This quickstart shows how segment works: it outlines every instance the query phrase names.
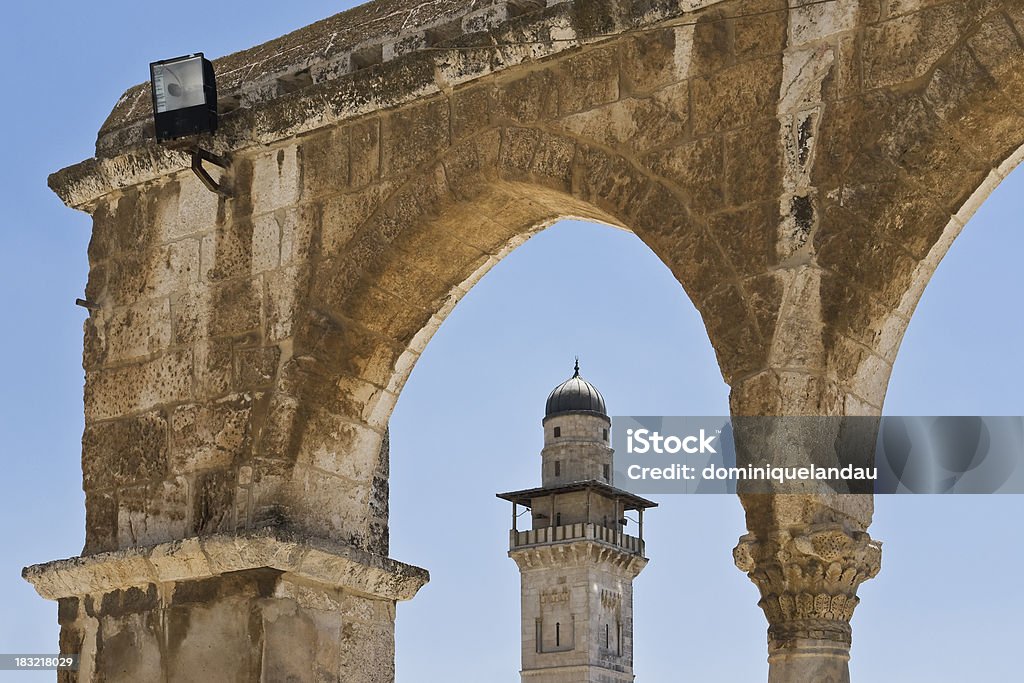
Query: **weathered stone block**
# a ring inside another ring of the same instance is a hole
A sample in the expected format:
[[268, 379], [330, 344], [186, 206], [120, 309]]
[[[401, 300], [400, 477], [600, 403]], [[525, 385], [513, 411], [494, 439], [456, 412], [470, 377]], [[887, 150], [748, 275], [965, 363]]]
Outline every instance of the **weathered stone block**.
[[99, 491], [92, 491], [86, 490], [86, 527], [85, 531], [86, 539], [82, 554], [87, 555], [116, 549], [118, 545], [117, 539], [118, 525], [118, 505], [115, 492]]
[[767, 349], [757, 330], [756, 321], [750, 319], [746, 313], [747, 301], [743, 291], [733, 285], [725, 285], [709, 294], [703, 303], [704, 316], [709, 334], [713, 338], [727, 340], [727, 344], [715, 350], [724, 378], [728, 383], [735, 378], [752, 372], [765, 366], [767, 359]]
[[172, 342], [177, 345], [194, 343], [205, 336], [208, 322], [208, 300], [209, 292], [204, 286], [194, 285], [185, 290], [177, 293], [171, 297], [169, 306], [170, 310], [169, 320], [172, 334]]
[[245, 390], [271, 386], [277, 374], [281, 352], [280, 348], [276, 346], [267, 346], [265, 347], [236, 347], [234, 351], [234, 383], [237, 388]]
[[143, 411], [162, 404], [187, 400], [192, 396], [193, 366], [192, 350], [181, 350], [166, 353], [154, 360], [102, 370], [95, 370], [87, 374], [85, 390], [85, 410], [87, 420], [103, 420]]
[[[408, 295], [400, 295], [375, 287], [368, 288], [357, 304], [346, 309], [346, 314], [361, 320], [364, 327], [369, 333], [386, 338], [409, 339], [431, 318], [432, 301], [429, 297], [434, 292], [424, 291], [414, 291], [408, 282], [404, 282], [399, 286], [403, 292], [407, 291]], [[436, 296], [444, 294], [437, 291]]]
[[502, 137], [499, 158], [499, 168], [504, 176], [516, 171], [524, 172], [528, 170], [532, 161], [540, 135], [539, 131], [523, 128], [503, 128], [501, 132]]
[[276, 343], [292, 336], [295, 313], [301, 286], [308, 281], [309, 271], [308, 265], [295, 265], [275, 271], [266, 276], [267, 297], [265, 302], [266, 310], [266, 328], [267, 342]]
[[954, 45], [960, 35], [963, 24], [971, 19], [970, 12], [962, 2], [925, 8], [918, 12], [893, 19], [866, 28], [863, 46], [863, 75], [865, 88], [875, 88], [894, 85], [912, 80], [925, 74], [933, 67], [936, 61]]
[[161, 411], [155, 411], [134, 417], [87, 425], [83, 439], [83, 485], [86, 490], [119, 488], [123, 486], [142, 483], [164, 475], [167, 469], [168, 424], [165, 414]]
[[253, 219], [252, 232], [252, 260], [251, 273], [254, 275], [277, 268], [281, 262], [281, 256], [283, 233], [283, 224], [287, 219], [288, 215], [284, 209], [273, 213], [259, 216]]
[[206, 469], [221, 468], [246, 460], [251, 455], [252, 441], [252, 398], [247, 395], [238, 395], [215, 403], [182, 405], [175, 409], [171, 417], [170, 448], [169, 460], [171, 471], [180, 474]]
[[[449, 190], [454, 198], [465, 201], [473, 201], [493, 191], [498, 156], [500, 145], [500, 132], [496, 130], [488, 130], [477, 134], [472, 139], [466, 140], [456, 146], [445, 155], [443, 163], [444, 173], [444, 194]], [[444, 201], [447, 197], [439, 196], [439, 201]]]
[[216, 231], [203, 236], [201, 248], [201, 281], [206, 282], [215, 282], [250, 275], [253, 269], [253, 222], [248, 219], [240, 219], [217, 227]]
[[680, 86], [674, 86], [643, 99], [625, 99], [587, 111], [569, 116], [561, 120], [566, 129], [599, 144], [642, 153], [652, 148], [685, 138], [688, 128], [688, 86], [684, 84]]
[[723, 206], [724, 196], [723, 169], [724, 163], [724, 156], [722, 139], [715, 137], [706, 137], [652, 153], [645, 159], [651, 168], [680, 190], [687, 199], [688, 207], [699, 213], [709, 213]]
[[203, 471], [195, 477], [191, 501], [192, 532], [201, 535], [235, 528], [234, 508], [233, 504], [236, 480], [236, 472], [232, 467]]
[[618, 67], [615, 48], [602, 48], [586, 52], [566, 60], [561, 65], [561, 76], [558, 86], [558, 112], [562, 116], [617, 100], [619, 96]]
[[943, 0], [887, 0], [885, 7], [884, 18], [894, 18], [903, 15], [913, 13], [932, 6], [944, 4]]
[[302, 446], [309, 454], [311, 464], [316, 468], [357, 483], [365, 483], [370, 481], [376, 468], [382, 438], [379, 433], [342, 416], [333, 415], [319, 410], [311, 419], [307, 426], [306, 442]]
[[476, 134], [490, 125], [492, 121], [491, 114], [493, 105], [494, 91], [493, 87], [489, 85], [473, 85], [475, 86], [460, 88], [454, 92], [451, 99], [452, 119], [452, 132], [454, 140]]
[[594, 147], [579, 145], [577, 153], [581, 170], [577, 177], [577, 186], [575, 190], [577, 196], [622, 221], [642, 208], [640, 200], [649, 189], [649, 182], [639, 169], [620, 157], [610, 155]]
[[740, 16], [730, 21], [733, 33], [733, 50], [738, 61], [782, 53], [786, 46], [787, 30], [787, 5], [785, 0], [763, 0], [745, 6], [743, 11], [746, 16]]
[[842, 336], [863, 344], [865, 348], [877, 348], [881, 331], [891, 308], [878, 299], [870, 289], [853, 286], [842, 277], [829, 273], [822, 276], [819, 296], [822, 300], [822, 317], [825, 332], [830, 335]]
[[225, 220], [225, 206], [223, 197], [209, 191], [197, 178], [189, 173], [178, 178], [178, 189], [176, 219], [168, 228], [166, 239], [171, 240], [186, 236], [210, 231]]
[[306, 201], [337, 192], [348, 186], [350, 174], [350, 130], [347, 126], [315, 134], [302, 140], [299, 155], [302, 169], [301, 184], [302, 199]]
[[494, 119], [499, 122], [504, 120], [516, 123], [530, 123], [538, 120], [554, 118], [558, 112], [558, 80], [548, 71], [537, 71], [507, 83], [500, 84], [495, 99]]
[[318, 635], [328, 635], [318, 633], [317, 624], [308, 612], [300, 609], [291, 601], [278, 599], [263, 608], [263, 635], [270, 647], [262, 660], [261, 675], [267, 680], [301, 680], [307, 677], [306, 672], [316, 665], [319, 648]]
[[135, 359], [163, 351], [171, 344], [171, 327], [170, 302], [166, 298], [154, 301], [149, 301], [125, 308], [118, 309], [102, 314], [103, 336], [106, 341], [106, 363], [114, 363]]
[[775, 338], [776, 326], [782, 310], [785, 282], [785, 274], [777, 272], [769, 272], [746, 279], [742, 282], [741, 286], [747, 300], [748, 309], [757, 331], [762, 340], [771, 340]]
[[860, 93], [863, 86], [862, 81], [861, 56], [863, 39], [859, 33], [844, 35], [838, 39], [838, 49], [835, 54], [835, 70], [832, 78], [825, 80], [823, 91], [823, 101], [848, 101]]
[[198, 281], [200, 273], [200, 241], [193, 239], [184, 239], [159, 248], [152, 259], [147, 280], [146, 293], [153, 296], [165, 296], [177, 290], [181, 290]]
[[151, 215], [156, 227], [157, 238], [163, 242], [172, 242], [187, 236], [193, 236], [210, 231], [224, 219], [224, 209], [223, 198], [205, 188], [199, 180], [189, 173], [177, 174], [166, 186], [162, 193], [162, 200], [154, 206]]
[[315, 535], [336, 539], [340, 542], [362, 550], [372, 545], [368, 535], [367, 515], [371, 482], [358, 483], [300, 464], [293, 469], [291, 481], [287, 483], [289, 508], [294, 517], [294, 522]]
[[435, 157], [449, 145], [450, 136], [449, 101], [445, 98], [440, 98], [402, 109], [389, 117], [386, 121], [383, 134], [382, 162], [382, 170], [385, 176], [399, 175]]
[[380, 118], [371, 118], [353, 124], [350, 129], [350, 186], [355, 187], [362, 187], [376, 180], [380, 174]]
[[777, 263], [775, 248], [779, 229], [778, 203], [769, 201], [730, 211], [720, 212], [708, 217], [708, 230], [711, 237], [720, 247], [734, 270], [742, 276], [759, 274]]
[[211, 336], [236, 336], [260, 329], [262, 320], [262, 309], [263, 289], [261, 280], [239, 279], [214, 285], [211, 289], [211, 296], [208, 331]]
[[782, 68], [776, 59], [760, 59], [742, 63], [719, 72], [712, 76], [693, 77], [691, 90], [694, 131], [697, 135], [743, 127], [759, 119], [775, 117], [775, 103], [779, 90]]
[[394, 187], [391, 183], [379, 183], [354, 192], [333, 196], [324, 200], [321, 209], [321, 251], [326, 256], [336, 255], [348, 243], [356, 232], [383, 203]]
[[155, 614], [144, 613], [104, 618], [100, 620], [99, 630], [102, 634], [103, 649], [96, 648], [95, 674], [97, 679], [117, 683], [128, 683], [141, 680], [156, 680], [163, 676], [160, 654], [160, 642], [158, 634], [158, 620]]
[[821, 4], [811, 3], [795, 6], [789, 10], [789, 48], [798, 47], [814, 41], [822, 40], [835, 35], [851, 31], [857, 27], [862, 3], [857, 0], [837, 0], [826, 7]]
[[297, 263], [304, 263], [314, 256], [313, 250], [320, 246], [317, 242], [322, 236], [322, 218], [320, 207], [316, 205], [304, 205], [295, 210], [282, 211], [277, 214], [278, 223], [280, 227], [280, 264], [284, 266]]
[[572, 192], [574, 165], [577, 144], [573, 139], [558, 135], [541, 133], [538, 138], [536, 150], [529, 164], [530, 175], [539, 185], [567, 193]]
[[695, 76], [712, 74], [726, 68], [733, 63], [733, 40], [734, 34], [724, 11], [713, 8], [698, 17], [692, 36], [692, 50], [690, 72]]
[[621, 50], [620, 66], [623, 79], [622, 87], [628, 94], [645, 94], [684, 79], [689, 75], [690, 52], [692, 44], [692, 29], [685, 28], [651, 31], [623, 42]]
[[[900, 245], [886, 240], [876, 233], [872, 234], [867, 225], [850, 222], [843, 232], [837, 232], [827, 239], [820, 241], [817, 248], [819, 264], [849, 279], [852, 287], [861, 288], [893, 306], [897, 305], [903, 293], [909, 286], [918, 261]], [[841, 297], [838, 292], [832, 292], [833, 296]]]
[[215, 339], [202, 341], [195, 343], [195, 365], [196, 397], [207, 398], [221, 397], [228, 393], [231, 387], [233, 366], [232, 359], [232, 339]]
[[734, 206], [760, 201], [775, 200], [782, 194], [782, 158], [778, 121], [770, 119], [765, 123], [730, 133], [725, 136], [725, 154], [724, 177], [727, 201]]
[[118, 544], [121, 548], [139, 545], [148, 545], [190, 535], [188, 498], [190, 493], [188, 481], [183, 477], [172, 477], [156, 483], [121, 488], [118, 492]]
[[301, 179], [298, 146], [292, 145], [254, 158], [252, 162], [252, 178], [250, 192], [252, 207], [252, 214], [256, 216], [294, 205], [298, 201], [301, 191]]

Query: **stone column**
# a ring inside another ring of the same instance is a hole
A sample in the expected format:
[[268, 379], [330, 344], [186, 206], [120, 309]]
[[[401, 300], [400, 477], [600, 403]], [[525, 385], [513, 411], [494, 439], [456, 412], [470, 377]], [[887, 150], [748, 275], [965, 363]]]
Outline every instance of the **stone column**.
[[[882, 546], [867, 533], [873, 514], [873, 495], [869, 486], [857, 493], [850, 482], [827, 483], [812, 480], [787, 482], [752, 480], [741, 483], [739, 495], [745, 511], [747, 531], [734, 550], [734, 562], [757, 586], [761, 596], [759, 603], [768, 621], [769, 683], [848, 683], [852, 617], [860, 584], [879, 574]], [[834, 398], [841, 395], [836, 386], [807, 374], [735, 389], [731, 398], [738, 465], [799, 467], [811, 465], [825, 467], [846, 464], [871, 467], [879, 420], [874, 415], [856, 416], [836, 414], [843, 405]]]
[[839, 523], [825, 523], [802, 528], [777, 529], [769, 533], [743, 535], [734, 551], [735, 564], [757, 585], [761, 595], [759, 603], [768, 621], [769, 683], [848, 683], [850, 679], [848, 664], [851, 644], [850, 619], [859, 600], [856, 594], [858, 585], [879, 573], [881, 553], [880, 543], [871, 539], [866, 532], [853, 530]]

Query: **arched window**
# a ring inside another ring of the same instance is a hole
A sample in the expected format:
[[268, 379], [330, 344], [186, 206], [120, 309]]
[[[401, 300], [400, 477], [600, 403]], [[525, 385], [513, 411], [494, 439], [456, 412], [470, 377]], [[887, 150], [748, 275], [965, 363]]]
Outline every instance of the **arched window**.
[[556, 622], [555, 635], [555, 643], [556, 647], [560, 647], [560, 622]]

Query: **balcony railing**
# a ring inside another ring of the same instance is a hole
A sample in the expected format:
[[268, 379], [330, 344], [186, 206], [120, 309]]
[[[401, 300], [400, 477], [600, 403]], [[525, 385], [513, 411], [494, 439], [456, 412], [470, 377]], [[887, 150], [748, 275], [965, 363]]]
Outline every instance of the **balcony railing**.
[[594, 540], [606, 543], [635, 554], [644, 555], [644, 540], [594, 523], [577, 523], [575, 524], [541, 528], [525, 531], [510, 531], [510, 549], [567, 541], [580, 540]]

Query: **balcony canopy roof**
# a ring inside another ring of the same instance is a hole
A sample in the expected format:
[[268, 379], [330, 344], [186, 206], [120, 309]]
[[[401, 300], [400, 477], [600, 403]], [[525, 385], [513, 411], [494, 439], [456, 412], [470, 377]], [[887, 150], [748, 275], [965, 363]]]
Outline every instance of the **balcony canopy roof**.
[[623, 504], [623, 510], [640, 510], [657, 507], [657, 503], [597, 480], [586, 480], [555, 487], [543, 487], [496, 494], [497, 497], [528, 508], [532, 506], [532, 499], [582, 491], [593, 491], [606, 498], [615, 500]]

